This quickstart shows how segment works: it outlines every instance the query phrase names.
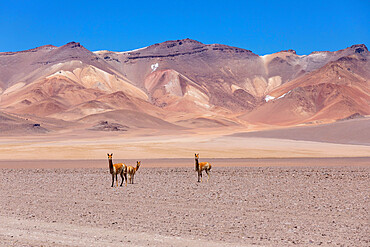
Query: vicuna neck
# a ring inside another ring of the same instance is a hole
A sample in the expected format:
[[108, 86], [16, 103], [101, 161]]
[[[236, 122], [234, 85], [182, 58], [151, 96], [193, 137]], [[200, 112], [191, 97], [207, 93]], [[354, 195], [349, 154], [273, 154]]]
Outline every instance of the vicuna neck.
[[196, 170], [199, 170], [199, 163], [198, 159], [195, 159]]
[[112, 159], [108, 159], [109, 163], [109, 167], [111, 175], [113, 172], [113, 164]]

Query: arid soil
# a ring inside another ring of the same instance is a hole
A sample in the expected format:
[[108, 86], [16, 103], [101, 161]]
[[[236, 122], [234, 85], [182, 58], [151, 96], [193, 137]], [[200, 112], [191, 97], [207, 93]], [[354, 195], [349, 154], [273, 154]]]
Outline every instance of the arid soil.
[[147, 168], [144, 161], [135, 177], [135, 184], [122, 187], [110, 187], [111, 179], [108, 168], [32, 169], [0, 169], [0, 246], [256, 246], [369, 246], [370, 242], [369, 215], [370, 158], [348, 158], [341, 161], [338, 167], [333, 167], [330, 159], [321, 159], [318, 166], [311, 166], [312, 160], [296, 159], [296, 166], [282, 167], [221, 167], [221, 162], [215, 162], [209, 182], [198, 183], [192, 163], [185, 167]]
[[306, 141], [321, 142], [343, 144], [370, 145], [370, 118], [360, 118], [348, 121], [339, 121], [334, 123], [312, 126], [297, 127], [262, 131], [239, 133], [234, 134], [234, 136], [245, 137], [274, 138], [277, 139], [284, 139]]
[[[25, 160], [29, 161], [46, 160], [90, 160], [105, 159], [108, 152], [113, 154], [113, 162], [124, 162], [129, 159], [188, 158], [192, 159], [195, 152], [200, 153], [200, 158], [284, 158], [337, 157], [370, 157], [370, 146], [365, 144], [353, 145], [348, 143], [344, 144], [333, 142], [281, 139], [265, 137], [245, 137], [240, 134], [228, 133], [224, 131], [220, 133], [205, 133], [154, 135], [150, 133], [144, 133], [140, 136], [128, 133], [120, 134], [110, 132], [97, 135], [81, 133], [60, 133], [56, 135], [20, 136], [5, 136], [0, 138], [0, 160]], [[369, 139], [370, 131], [363, 133], [364, 139]], [[289, 135], [288, 130], [280, 130], [281, 135]], [[295, 135], [293, 138], [297, 138], [304, 135]]]

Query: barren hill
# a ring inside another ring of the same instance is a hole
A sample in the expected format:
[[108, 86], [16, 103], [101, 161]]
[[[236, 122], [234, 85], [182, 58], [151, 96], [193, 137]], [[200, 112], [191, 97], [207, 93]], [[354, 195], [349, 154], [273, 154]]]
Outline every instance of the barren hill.
[[368, 51], [342, 57], [335, 61], [330, 62], [320, 68], [286, 83], [276, 88], [269, 93], [269, 96], [272, 100], [258, 108], [244, 115], [241, 119], [248, 119], [260, 123], [283, 125], [291, 125], [309, 122], [329, 122], [347, 117], [355, 113], [363, 115], [368, 115], [370, 110], [370, 93], [369, 74], [370, 64]]
[[325, 123], [344, 118], [356, 113], [366, 117], [370, 112], [370, 54], [365, 45], [355, 45], [342, 50], [331, 52], [314, 52], [308, 55], [301, 56], [292, 50], [284, 51], [269, 55], [259, 56], [248, 50], [219, 44], [206, 44], [190, 39], [184, 39], [155, 44], [144, 48], [126, 52], [99, 51], [91, 52], [78, 43], [72, 42], [60, 47], [48, 45], [25, 51], [0, 53], [0, 110], [5, 114], [13, 114], [65, 121], [78, 124], [90, 121], [107, 121], [109, 116], [117, 120], [121, 126], [148, 128], [193, 129], [202, 128], [245, 127], [268, 128], [272, 126], [293, 126], [306, 123]]

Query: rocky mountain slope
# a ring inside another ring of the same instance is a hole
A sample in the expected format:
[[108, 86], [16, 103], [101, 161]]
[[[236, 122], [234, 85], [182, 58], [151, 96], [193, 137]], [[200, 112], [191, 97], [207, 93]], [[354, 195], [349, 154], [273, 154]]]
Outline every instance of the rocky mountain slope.
[[206, 45], [192, 39], [184, 39], [156, 44], [137, 50], [125, 52], [99, 51], [91, 52], [78, 43], [72, 42], [60, 47], [48, 45], [20, 52], [0, 52], [0, 112], [22, 116], [31, 116], [56, 120], [72, 123], [89, 123], [93, 126], [112, 117], [117, 123], [130, 128], [175, 128], [179, 127], [196, 128], [257, 125], [261, 126], [290, 125], [331, 122], [355, 114], [370, 115], [370, 53], [365, 45], [355, 45], [345, 49], [333, 52], [315, 52], [301, 57], [292, 50], [284, 51], [269, 55], [259, 56], [248, 50], [217, 44]]

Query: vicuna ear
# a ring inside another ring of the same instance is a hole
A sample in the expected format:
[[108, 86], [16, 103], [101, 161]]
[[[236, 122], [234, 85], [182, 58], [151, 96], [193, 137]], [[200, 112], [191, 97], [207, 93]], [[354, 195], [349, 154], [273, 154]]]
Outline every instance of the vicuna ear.
[[113, 153], [110, 154], [113, 156]]

